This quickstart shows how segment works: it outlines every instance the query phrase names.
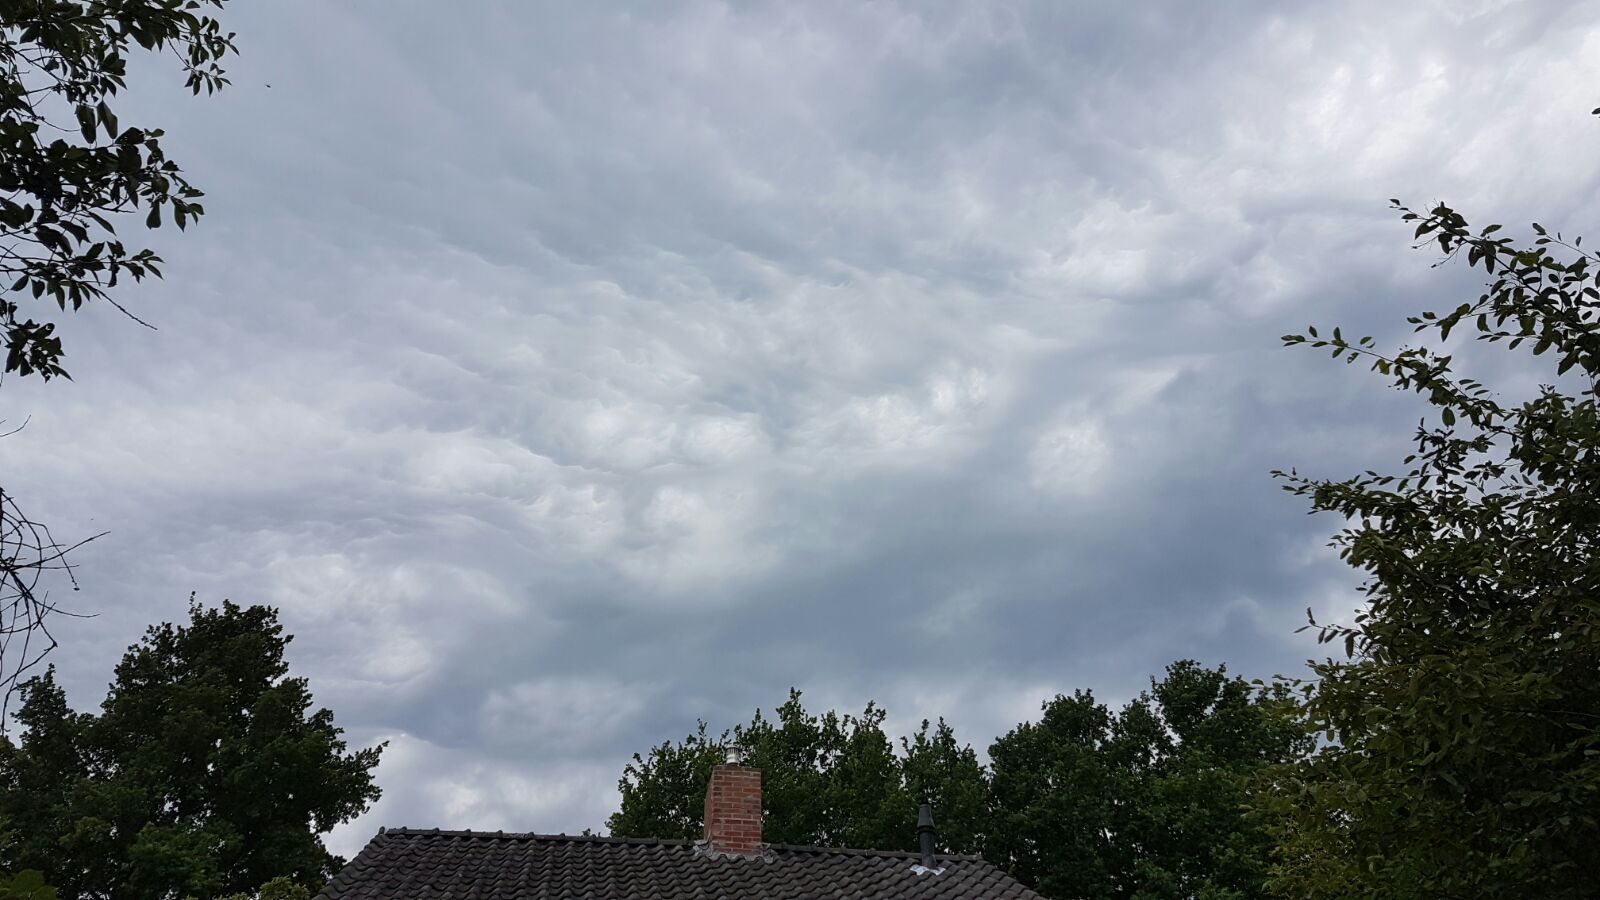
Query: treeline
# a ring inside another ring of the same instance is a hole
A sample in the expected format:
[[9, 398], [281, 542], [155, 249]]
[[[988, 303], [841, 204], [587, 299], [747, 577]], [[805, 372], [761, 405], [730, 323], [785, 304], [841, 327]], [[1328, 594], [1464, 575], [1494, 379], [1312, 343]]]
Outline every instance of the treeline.
[[772, 712], [713, 736], [702, 722], [695, 733], [636, 755], [620, 780], [621, 808], [606, 823], [614, 836], [692, 838], [700, 836], [705, 786], [727, 743], [743, 746], [747, 762], [763, 772], [764, 839], [773, 843], [915, 850], [917, 806], [924, 801], [933, 803], [941, 851], [982, 855], [1045, 894], [1057, 897], [1225, 897], [1260, 895], [1271, 863], [1271, 839], [1244, 814], [1263, 767], [1301, 758], [1312, 745], [1288, 713], [1288, 698], [1282, 688], [1263, 689], [1192, 661], [1179, 661], [1135, 698], [1115, 711], [1083, 690], [1046, 701], [1039, 720], [1018, 726], [989, 745], [987, 766], [942, 718], [894, 741], [884, 730], [885, 710], [869, 702], [861, 714], [808, 713], [797, 690]]

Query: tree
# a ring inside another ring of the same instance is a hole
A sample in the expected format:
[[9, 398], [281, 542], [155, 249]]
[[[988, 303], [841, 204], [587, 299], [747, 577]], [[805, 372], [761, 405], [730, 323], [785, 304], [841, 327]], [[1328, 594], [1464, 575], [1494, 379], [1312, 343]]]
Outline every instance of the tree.
[[[232, 36], [204, 11], [224, 5], [222, 0], [5, 0], [0, 3], [0, 326], [6, 348], [4, 374], [67, 376], [53, 315], [100, 299], [142, 324], [111, 295], [120, 281], [161, 275], [162, 259], [149, 249], [126, 246], [117, 233], [118, 222], [132, 215], [148, 228], [159, 228], [165, 215], [181, 230], [204, 213], [197, 190], [161, 147], [162, 129], [123, 125], [113, 105], [126, 80], [128, 59], [136, 50], [174, 53], [193, 93], [214, 91], [228, 83], [220, 63], [234, 48]], [[10, 495], [0, 490], [0, 697], [9, 701], [15, 683], [54, 646], [44, 619], [54, 608], [39, 580], [41, 573], [64, 569], [68, 547], [56, 542], [45, 527], [24, 515]]]
[[1169, 665], [1164, 678], [1115, 713], [1083, 691], [1046, 702], [1039, 722], [1020, 724], [990, 748], [992, 821], [986, 855], [995, 863], [1045, 895], [1063, 898], [1237, 898], [1261, 896], [1271, 846], [1265, 834], [1244, 819], [1244, 806], [1255, 777], [1264, 767], [1297, 757], [1309, 749], [1307, 737], [1279, 709], [1286, 700], [1282, 689], [1257, 690], [1241, 679], [1227, 677], [1225, 668], [1207, 669], [1190, 660]]
[[916, 735], [900, 738], [902, 753], [901, 771], [905, 789], [910, 798], [919, 802], [925, 800], [934, 806], [937, 836], [940, 843], [951, 852], [980, 854], [988, 829], [988, 776], [971, 745], [958, 743], [952, 728], [941, 717], [935, 725], [924, 719]]
[[633, 758], [619, 782], [621, 808], [607, 820], [611, 834], [631, 837], [698, 838], [703, 827], [703, 801], [712, 768], [723, 759], [722, 746], [732, 741], [745, 748], [747, 763], [762, 770], [766, 842], [910, 851], [917, 848], [916, 813], [924, 797], [935, 806], [940, 841], [947, 852], [977, 852], [982, 838], [984, 774], [971, 747], [958, 745], [951, 729], [941, 720], [936, 727], [925, 721], [916, 735], [902, 739], [900, 755], [882, 728], [885, 712], [870, 702], [861, 715], [809, 714], [798, 691], [791, 691], [788, 701], [777, 708], [771, 721], [758, 710], [752, 720], [712, 740], [703, 722], [679, 744], [667, 742]]
[[618, 786], [622, 797], [619, 810], [608, 818], [607, 829], [614, 836], [673, 839], [700, 838], [703, 827], [704, 797], [713, 767], [724, 760], [721, 745], [731, 740], [729, 732], [723, 732], [720, 740], [708, 737], [706, 722], [700, 721], [695, 731], [676, 744], [668, 741], [650, 749], [645, 755], [635, 753], [631, 762], [626, 765]]
[[382, 747], [349, 752], [329, 710], [314, 710], [306, 679], [289, 676], [283, 650], [289, 641], [271, 608], [224, 603], [219, 610], [192, 605], [189, 624], [154, 626], [123, 658], [99, 714], [74, 714], [50, 671], [25, 683], [16, 719], [24, 730], [17, 744], [0, 737], [0, 868], [41, 870], [65, 899], [207, 897], [253, 890], [281, 876], [314, 889], [343, 864], [323, 846], [320, 835], [364, 811], [380, 794], [371, 777]]
[[1398, 390], [1418, 393], [1437, 416], [1419, 425], [1402, 475], [1370, 473], [1342, 480], [1316, 480], [1285, 472], [1286, 488], [1348, 521], [1332, 542], [1346, 562], [1365, 573], [1364, 604], [1351, 624], [1319, 627], [1319, 637], [1345, 652], [1310, 665], [1314, 679], [1301, 683], [1304, 722], [1329, 740], [1318, 754], [1284, 772], [1264, 809], [1280, 845], [1276, 888], [1296, 897], [1593, 898], [1600, 877], [1600, 629], [1600, 564], [1594, 553], [1600, 521], [1600, 327], [1600, 259], [1535, 223], [1531, 243], [1501, 236], [1498, 224], [1472, 231], [1464, 217], [1443, 204], [1421, 214], [1392, 201], [1422, 243], [1488, 273], [1487, 289], [1475, 300], [1408, 319], [1418, 332], [1434, 332], [1443, 343], [1460, 327], [1489, 347], [1532, 350], [1519, 363], [1543, 366], [1544, 384], [1517, 403], [1456, 372], [1453, 357], [1422, 346], [1382, 354], [1371, 338], [1346, 339], [1341, 331], [1284, 336], [1285, 343], [1326, 350], [1348, 362], [1366, 360]]

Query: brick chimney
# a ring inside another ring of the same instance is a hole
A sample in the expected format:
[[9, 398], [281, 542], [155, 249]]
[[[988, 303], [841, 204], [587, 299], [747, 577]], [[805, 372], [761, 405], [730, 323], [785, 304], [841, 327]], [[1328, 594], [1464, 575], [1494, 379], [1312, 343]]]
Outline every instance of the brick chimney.
[[742, 751], [735, 745], [727, 748], [726, 763], [713, 768], [705, 799], [704, 836], [709, 851], [737, 855], [755, 855], [761, 852], [762, 826], [761, 770], [742, 765]]

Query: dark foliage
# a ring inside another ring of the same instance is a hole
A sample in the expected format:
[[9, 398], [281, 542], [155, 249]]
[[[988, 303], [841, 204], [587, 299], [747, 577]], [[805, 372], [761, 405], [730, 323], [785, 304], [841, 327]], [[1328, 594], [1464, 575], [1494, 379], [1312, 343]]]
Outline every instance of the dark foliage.
[[1025, 723], [996, 741], [990, 749], [993, 815], [987, 853], [991, 860], [1043, 894], [1060, 898], [1241, 898], [1262, 896], [1272, 845], [1264, 832], [1243, 818], [1247, 800], [1262, 769], [1300, 756], [1309, 750], [1309, 740], [1282, 711], [1287, 699], [1280, 689], [1262, 691], [1224, 672], [1183, 660], [1170, 666], [1162, 679], [1115, 714], [1085, 691], [1049, 700], [1038, 723]]
[[16, 721], [24, 729], [17, 743], [0, 737], [0, 869], [41, 871], [64, 899], [204, 897], [254, 890], [280, 875], [314, 888], [343, 864], [322, 845], [320, 835], [363, 811], [380, 794], [371, 777], [382, 747], [349, 752], [328, 709], [314, 710], [307, 682], [288, 675], [283, 653], [288, 640], [271, 608], [224, 603], [220, 610], [193, 606], [187, 626], [155, 626], [123, 657], [99, 714], [75, 713], [50, 672], [24, 683]]
[[1483, 346], [1523, 352], [1522, 364], [1540, 366], [1544, 384], [1517, 402], [1458, 372], [1452, 357], [1422, 346], [1381, 354], [1371, 338], [1346, 339], [1340, 330], [1285, 336], [1286, 343], [1323, 349], [1348, 362], [1365, 360], [1399, 390], [1418, 393], [1435, 415], [1421, 424], [1402, 472], [1323, 481], [1286, 473], [1289, 489], [1350, 523], [1333, 541], [1345, 561], [1366, 573], [1365, 605], [1349, 625], [1323, 626], [1319, 635], [1344, 653], [1311, 666], [1317, 679], [1303, 684], [1305, 726], [1330, 740], [1315, 757], [1285, 772], [1263, 806], [1281, 845], [1277, 887], [1294, 897], [1594, 898], [1600, 880], [1600, 638], [1600, 407], [1600, 258], [1536, 223], [1531, 242], [1501, 236], [1497, 224], [1473, 231], [1462, 216], [1442, 204], [1421, 214], [1396, 205], [1422, 244], [1487, 272], [1489, 286], [1477, 299], [1410, 319], [1418, 331], [1447, 341], [1455, 330], [1468, 332]]
[[6, 338], [5, 373], [63, 375], [61, 342], [46, 314], [47, 306], [75, 310], [94, 298], [117, 304], [109, 293], [123, 277], [159, 276], [161, 260], [151, 250], [128, 247], [117, 236], [115, 219], [138, 212], [149, 229], [161, 226], [164, 214], [181, 229], [204, 212], [195, 189], [162, 150], [160, 129], [124, 125], [111, 105], [126, 83], [128, 55], [136, 50], [174, 53], [187, 75], [187, 86], [194, 92], [213, 91], [227, 83], [219, 62], [233, 50], [232, 37], [202, 10], [221, 7], [225, 0], [86, 0], [5, 0], [0, 3], [0, 291], [0, 326]]
[[758, 710], [751, 722], [711, 738], [704, 723], [680, 743], [667, 742], [633, 758], [619, 783], [622, 808], [607, 821], [613, 836], [698, 839], [702, 832], [704, 796], [712, 767], [723, 760], [722, 746], [734, 741], [745, 749], [747, 762], [763, 771], [764, 839], [773, 843], [897, 850], [916, 850], [916, 813], [924, 798], [936, 807], [942, 852], [975, 853], [981, 848], [984, 784], [982, 770], [971, 747], [959, 744], [947, 724], [924, 722], [916, 735], [902, 739], [900, 754], [882, 728], [885, 712], [870, 703], [861, 715], [809, 714], [795, 690], [769, 720]]

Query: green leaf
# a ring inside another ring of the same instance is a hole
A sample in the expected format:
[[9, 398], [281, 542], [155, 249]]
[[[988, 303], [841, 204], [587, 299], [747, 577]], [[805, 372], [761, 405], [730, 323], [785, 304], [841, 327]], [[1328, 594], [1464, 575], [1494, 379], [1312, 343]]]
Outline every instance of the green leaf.
[[93, 109], [88, 106], [80, 105], [75, 107], [75, 112], [80, 128], [85, 140], [91, 144], [96, 141], [96, 131], [94, 113]]
[[106, 102], [102, 100], [97, 106], [98, 118], [107, 137], [114, 140], [118, 134], [118, 120]]

